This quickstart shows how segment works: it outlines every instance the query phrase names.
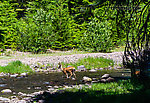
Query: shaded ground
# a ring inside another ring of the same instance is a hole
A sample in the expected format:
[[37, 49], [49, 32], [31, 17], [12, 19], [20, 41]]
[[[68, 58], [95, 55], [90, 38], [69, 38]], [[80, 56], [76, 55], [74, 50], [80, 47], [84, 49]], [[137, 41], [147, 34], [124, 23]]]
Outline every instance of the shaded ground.
[[[102, 91], [92, 91], [92, 93], [84, 92], [81, 91], [77, 92], [67, 92], [61, 93], [51, 94], [47, 92], [46, 92], [41, 95], [37, 95], [39, 96], [34, 97], [32, 102], [35, 101], [39, 102], [41, 101], [43, 103], [145, 103], [149, 101], [150, 96], [150, 92], [147, 93], [147, 91], [133, 91], [133, 93], [127, 94], [116, 95], [113, 93], [108, 93], [108, 95], [103, 95], [104, 92]], [[115, 95], [112, 95], [113, 94]]]

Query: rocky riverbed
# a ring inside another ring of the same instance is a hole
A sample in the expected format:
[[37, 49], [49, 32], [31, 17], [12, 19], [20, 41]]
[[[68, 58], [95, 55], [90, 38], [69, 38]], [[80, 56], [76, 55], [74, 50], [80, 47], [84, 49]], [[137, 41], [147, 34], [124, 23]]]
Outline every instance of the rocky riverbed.
[[0, 59], [0, 65], [2, 66], [6, 65], [11, 61], [19, 60], [23, 63], [30, 65], [39, 63], [44, 65], [47, 64], [52, 64], [56, 65], [60, 62], [75, 62], [79, 59], [89, 57], [89, 56], [92, 57], [102, 57], [112, 59], [114, 60], [116, 64], [121, 64], [122, 62], [122, 60], [123, 52], [114, 52], [110, 53], [95, 53], [79, 54], [68, 55], [56, 56], [47, 56], [33, 57], [29, 57], [19, 58], [19, 57], [16, 59]]
[[[109, 82], [113, 82], [122, 79], [126, 79], [130, 78], [130, 71], [124, 71], [120, 70], [112, 71], [104, 71], [98, 70], [97, 72], [89, 71], [76, 72], [76, 74], [77, 78], [75, 80], [74, 78], [70, 79], [65, 78], [61, 72], [47, 73], [38, 73], [30, 75], [22, 76], [23, 77], [18, 76], [14, 77], [5, 76], [0, 78], [0, 92], [1, 90], [0, 97], [0, 103], [29, 103], [33, 101], [35, 98], [36, 100], [38, 95], [40, 95], [41, 96], [47, 94], [47, 93], [53, 95], [60, 93], [64, 93], [66, 89], [74, 89], [74, 88], [78, 89], [82, 89], [83, 87], [90, 88], [91, 88], [92, 84], [94, 83], [103, 82], [101, 83]], [[45, 102], [41, 102], [42, 100], [42, 99], [38, 99], [37, 102], [43, 103]]]
[[[60, 85], [59, 82], [61, 80], [56, 80], [58, 84], [52, 85], [50, 81], [52, 80], [46, 81], [43, 81], [42, 79], [42, 78], [46, 78], [41, 76], [41, 81], [42, 81], [44, 82], [39, 82], [40, 83], [45, 85], [46, 89], [43, 89], [42, 91], [42, 86], [34, 86], [34, 88], [36, 91], [37, 92], [28, 93], [16, 91], [14, 91], [13, 87], [12, 89], [8, 87], [9, 88], [3, 88], [4, 91], [1, 90], [1, 92], [7, 92], [12, 94], [12, 96], [6, 97], [0, 96], [0, 102], [13, 103], [23, 103], [30, 102], [32, 101], [34, 96], [42, 94], [46, 92], [52, 94], [64, 92], [65, 89], [68, 88], [79, 88], [79, 89], [86, 85], [89, 89], [91, 86], [91, 84], [82, 83], [84, 77], [84, 79], [86, 78], [93, 81], [94, 82], [98, 82], [99, 80], [98, 78], [98, 81], [95, 81], [97, 77], [94, 77], [84, 74], [78, 78], [78, 83], [76, 80], [72, 79], [74, 80], [68, 81], [67, 79], [68, 84], [65, 84], [66, 82], [61, 83], [64, 85]], [[30, 65], [33, 68], [37, 67], [38, 69], [38, 65], [37, 64], [47, 65], [48, 64], [53, 64], [54, 68], [59, 62], [75, 62], [79, 59], [89, 57], [89, 56], [94, 57], [102, 57], [112, 59], [114, 60], [115, 64], [121, 64], [122, 62], [122, 58], [123, 52], [114, 52], [112, 53], [97, 53], [79, 54], [68, 55], [58, 56], [49, 56], [33, 57], [29, 57], [13, 59], [0, 59], [0, 65], [4, 66], [8, 64], [8, 63], [12, 61], [19, 60], [23, 63]], [[28, 82], [27, 76], [22, 74], [22, 76], [6, 74], [4, 74], [1, 76], [5, 75], [11, 78], [14, 78], [12, 82], [18, 81], [19, 80], [15, 78], [20, 78], [21, 76], [21, 79], [26, 78]], [[129, 74], [125, 75], [124, 73], [120, 73], [120, 76], [129, 76]], [[26, 89], [31, 90], [32, 87], [31, 86], [27, 86]], [[8, 83], [0, 83], [2, 84], [0, 88], [4, 86]], [[51, 68], [47, 70], [51, 70], [50, 72], [56, 71], [54, 70]], [[98, 72], [94, 70], [89, 71], [94, 73], [96, 72]], [[44, 68], [42, 72], [47, 72]], [[69, 83], [72, 81], [75, 83], [73, 83], [69, 85]], [[103, 75], [101, 75], [99, 73], [98, 77]], [[41, 70], [37, 69], [38, 72]], [[62, 88], [61, 90], [57, 88]], [[11, 85], [11, 82], [8, 84]], [[42, 103], [42, 100], [39, 102]], [[26, 84], [29, 84], [27, 83], [23, 82]], [[87, 76], [88, 77], [85, 77], [83, 76]], [[111, 68], [112, 67], [108, 68], [111, 69]], [[115, 68], [118, 69], [118, 67]], [[79, 74], [81, 74], [80, 71]], [[35, 80], [38, 81], [38, 80], [39, 79]], [[103, 69], [102, 67], [101, 69]], [[58, 77], [60, 77], [59, 75]], [[4, 79], [6, 79], [5, 77]], [[19, 83], [18, 86], [19, 87]], [[17, 89], [19, 90], [19, 88]], [[63, 79], [64, 81], [64, 78]], [[89, 79], [90, 78], [92, 79]]]

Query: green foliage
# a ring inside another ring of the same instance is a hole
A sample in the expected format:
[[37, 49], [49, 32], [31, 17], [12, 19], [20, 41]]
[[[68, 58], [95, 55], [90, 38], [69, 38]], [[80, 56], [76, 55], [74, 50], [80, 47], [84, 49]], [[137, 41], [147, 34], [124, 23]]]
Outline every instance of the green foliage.
[[[135, 28], [136, 24], [134, 23], [131, 27], [128, 25], [130, 22], [128, 12], [124, 13], [126, 11], [117, 7], [113, 1], [109, 1], [100, 0], [102, 1], [92, 0], [28, 0], [24, 1], [12, 0], [4, 0], [0, 2], [0, 48], [9, 48], [18, 50], [23, 51], [29, 51], [35, 53], [44, 52], [50, 48], [52, 49], [67, 50], [75, 48], [79, 48], [81, 50], [85, 50], [91, 52], [109, 52], [113, 47], [117, 45], [124, 44], [125, 39], [126, 35], [125, 30], [126, 32], [126, 26], [129, 26], [129, 28]], [[137, 15], [133, 15], [132, 21], [141, 13], [137, 11]], [[132, 29], [133, 34], [137, 34], [136, 30]], [[141, 2], [140, 6], [143, 7], [143, 3]], [[124, 5], [127, 4], [123, 1]], [[140, 21], [140, 18], [137, 19]]]
[[[138, 87], [134, 88], [134, 86], [131, 82], [131, 80], [121, 80], [117, 82], [107, 83], [96, 83], [91, 86], [91, 88], [86, 88], [86, 86], [83, 87], [82, 90], [79, 91], [90, 93], [88, 94], [92, 95], [100, 96], [105, 95], [114, 95], [123, 94], [132, 93], [132, 91], [136, 89], [141, 89]], [[72, 88], [74, 89], [69, 89], [66, 91], [70, 91], [77, 92], [80, 90], [76, 88]], [[102, 92], [97, 95], [95, 94], [96, 93], [91, 91], [100, 91]]]
[[114, 66], [114, 61], [113, 60], [100, 57], [101, 58], [96, 57], [98, 58], [90, 57], [89, 57], [87, 58], [80, 59], [75, 63], [61, 63], [66, 66], [65, 67], [69, 65], [74, 66], [76, 69], [77, 67], [78, 66], [83, 65], [86, 66], [84, 67], [88, 69], [101, 68], [106, 68], [110, 66]]
[[72, 16], [69, 15], [67, 2], [64, 1], [66, 0], [61, 0], [63, 1], [54, 2], [54, 4], [51, 9], [53, 9], [52, 16], [53, 14], [52, 23], [53, 28], [54, 26], [53, 32], [54, 32], [53, 36], [54, 35], [52, 43], [52, 49], [58, 49], [65, 50], [74, 48], [76, 43], [76, 39], [74, 39], [78, 36], [78, 32], [76, 28], [77, 26], [74, 21], [72, 17]]
[[62, 103], [61, 101], [69, 103], [97, 103], [101, 102], [106, 103], [126, 103], [131, 103], [136, 102], [140, 103], [144, 101], [149, 100], [149, 88], [146, 89], [138, 88], [142, 86], [140, 85], [133, 85], [130, 79], [128, 80], [120, 80], [119, 82], [107, 83], [93, 83], [90, 88], [86, 85], [82, 87], [78, 88], [75, 87], [70, 89], [71, 88], [66, 89], [65, 92], [59, 94], [59, 92], [55, 97], [54, 99], [52, 98], [49, 99], [49, 97], [44, 100], [53, 100], [54, 102], [58, 102]]
[[[16, 49], [23, 51], [30, 51], [35, 53], [42, 52], [40, 51], [45, 52], [45, 50], [49, 48], [54, 49], [67, 50], [76, 47], [76, 41], [77, 43], [76, 37], [78, 36], [78, 32], [76, 29], [76, 25], [74, 22], [74, 21], [70, 15], [69, 15], [66, 3], [63, 1], [55, 2], [57, 1], [51, 1], [51, 4], [47, 4], [47, 7], [43, 6], [40, 7], [42, 8], [35, 10], [37, 11], [31, 10], [29, 13], [28, 17], [24, 18], [25, 19], [20, 19], [20, 22], [17, 23], [16, 28], [16, 32], [17, 36], [14, 42], [18, 44], [17, 45]], [[34, 4], [34, 5], [38, 5], [35, 1]]]
[[16, 17], [17, 16], [15, 11], [11, 4], [10, 3], [6, 1], [2, 2], [0, 0], [0, 48], [10, 47], [11, 43], [12, 45], [13, 37], [14, 29], [13, 24], [16, 23], [17, 20]]
[[92, 0], [69, 0], [68, 3], [68, 7], [70, 14], [74, 16], [74, 21], [75, 19], [76, 23], [81, 24], [85, 22], [88, 22], [92, 19], [93, 15], [93, 14], [89, 5], [94, 3], [94, 0], [90, 1]]
[[23, 64], [19, 61], [18, 60], [16, 61], [11, 62], [6, 66], [0, 66], [0, 72], [9, 73], [21, 73], [28, 72], [32, 72], [32, 69], [27, 65]]
[[102, 22], [108, 22], [110, 27], [112, 27], [108, 30], [111, 30], [111, 39], [113, 43], [113, 44], [118, 45], [123, 44], [125, 42], [125, 38], [124, 29], [126, 26], [126, 22], [128, 22], [128, 18], [124, 18], [124, 15], [122, 9], [120, 9], [118, 8], [117, 10], [117, 6], [109, 1], [107, 1], [105, 2], [102, 4], [101, 3], [101, 7], [97, 7], [93, 12], [94, 12], [94, 17], [95, 17]]
[[83, 50], [94, 52], [94, 51], [98, 52], [102, 51], [100, 52], [109, 52], [111, 49], [113, 45], [111, 38], [111, 30], [110, 30], [111, 28], [110, 23], [106, 21], [104, 22], [100, 22], [99, 20], [95, 19], [93, 19], [89, 24], [87, 29], [84, 34], [81, 40], [81, 42], [80, 49]]
[[46, 50], [48, 48], [51, 38], [52, 29], [51, 24], [47, 23], [49, 22], [44, 22], [43, 18], [42, 17], [42, 16], [46, 16], [46, 20], [49, 20], [50, 18], [47, 19], [47, 15], [44, 13], [42, 12], [45, 12], [41, 9], [40, 11], [36, 11], [39, 13], [35, 14], [35, 17], [31, 18], [33, 19], [29, 18], [20, 20], [21, 21], [17, 23], [16, 28], [16, 35], [17, 33], [16, 37], [15, 41], [14, 41], [17, 45], [16, 49], [23, 51], [30, 51], [35, 53], [39, 53], [38, 52]]

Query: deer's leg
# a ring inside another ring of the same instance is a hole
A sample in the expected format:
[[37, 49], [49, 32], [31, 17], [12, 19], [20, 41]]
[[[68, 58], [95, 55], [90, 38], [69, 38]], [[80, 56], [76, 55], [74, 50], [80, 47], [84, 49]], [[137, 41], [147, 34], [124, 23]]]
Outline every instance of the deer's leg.
[[76, 75], [74, 71], [73, 74], [76, 79]]
[[69, 78], [71, 78], [72, 74], [71, 70], [70, 72], [69, 70], [70, 74]]
[[64, 72], [66, 76], [67, 79], [68, 77], [68, 75], [66, 71], [64, 71]]

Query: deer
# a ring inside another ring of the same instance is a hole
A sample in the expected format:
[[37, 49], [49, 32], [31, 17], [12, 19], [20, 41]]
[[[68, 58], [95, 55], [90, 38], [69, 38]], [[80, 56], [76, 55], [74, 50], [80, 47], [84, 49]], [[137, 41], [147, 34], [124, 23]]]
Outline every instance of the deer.
[[[58, 63], [59, 67], [58, 65], [58, 69], [62, 69], [61, 70], [66, 76], [66, 78], [70, 78], [74, 75], [75, 79], [76, 78], [75, 71], [75, 67], [72, 66], [70, 67], [63, 68], [61, 64], [62, 63]], [[70, 73], [70, 76], [68, 77], [68, 73]]]

